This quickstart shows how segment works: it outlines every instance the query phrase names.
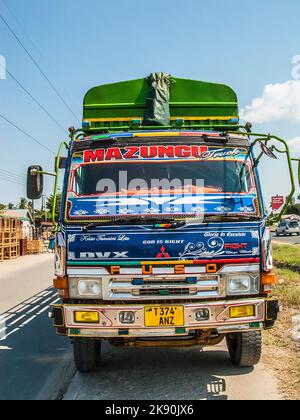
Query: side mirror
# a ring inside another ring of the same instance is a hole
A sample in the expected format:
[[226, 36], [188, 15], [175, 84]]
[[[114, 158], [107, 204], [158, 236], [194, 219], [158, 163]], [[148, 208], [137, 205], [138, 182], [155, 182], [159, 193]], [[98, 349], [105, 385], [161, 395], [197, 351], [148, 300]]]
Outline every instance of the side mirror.
[[41, 198], [43, 193], [44, 179], [44, 175], [40, 172], [44, 172], [41, 166], [35, 165], [36, 166], [31, 166], [28, 168], [27, 177], [27, 198], [31, 200], [36, 200]]
[[275, 159], [277, 160], [277, 156], [274, 154], [272, 150], [263, 143], [262, 142], [260, 143], [261, 147], [263, 153], [270, 158]]

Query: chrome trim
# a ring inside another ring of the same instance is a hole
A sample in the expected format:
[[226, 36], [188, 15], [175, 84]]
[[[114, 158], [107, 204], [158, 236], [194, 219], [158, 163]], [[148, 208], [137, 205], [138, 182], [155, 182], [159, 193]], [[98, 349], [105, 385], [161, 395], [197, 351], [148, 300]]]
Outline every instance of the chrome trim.
[[257, 330], [263, 330], [263, 323], [259, 323], [259, 328], [250, 328], [250, 325], [248, 324], [243, 324], [234, 326], [230, 325], [231, 326], [226, 326], [218, 327], [217, 329], [218, 333], [223, 334], [227, 333], [231, 333], [247, 331], [252, 330], [250, 331]]
[[[81, 334], [93, 337], [120, 337], [120, 331], [126, 330], [126, 337], [136, 337], [143, 336], [145, 337], [186, 335], [193, 331], [198, 330], [216, 329], [221, 332], [230, 332], [239, 331], [252, 323], [263, 323], [265, 319], [265, 299], [260, 298], [258, 299], [244, 299], [229, 301], [209, 302], [205, 302], [190, 304], [183, 304], [184, 310], [184, 325], [185, 331], [178, 334], [177, 328], [173, 327], [161, 328], [163, 327], [153, 328], [145, 327], [145, 305], [63, 305], [65, 316], [66, 326], [69, 330], [68, 335], [74, 335], [73, 328]], [[98, 325], [92, 324], [79, 324], [74, 322], [74, 311], [98, 311], [100, 315], [100, 320]], [[227, 315], [231, 306], [240, 306], [243, 305], [254, 305], [256, 309], [254, 317], [231, 319]], [[135, 313], [135, 323], [129, 325], [121, 324], [119, 320], [119, 313], [123, 311], [131, 311]], [[210, 319], [203, 321], [195, 321], [194, 312], [202, 308], [210, 309]], [[258, 330], [263, 328], [263, 324], [259, 324], [261, 328], [253, 328]]]
[[[135, 278], [132, 276], [115, 276], [110, 278], [104, 277], [102, 285], [103, 289], [103, 301], [113, 301], [128, 300], [132, 301], [147, 300], [161, 300], [176, 299], [181, 300], [196, 299], [219, 298], [225, 297], [226, 291], [226, 281], [225, 277], [221, 278], [221, 276], [215, 275], [208, 275], [194, 276], [198, 279], [196, 283], [188, 283], [186, 279], [193, 276], [185, 275], [181, 276], [176, 275], [170, 276], [140, 276]], [[144, 283], [139, 285], [132, 284], [134, 280], [143, 280]]]
[[225, 274], [248, 273], [259, 273], [260, 271], [260, 266], [255, 264], [252, 264], [248, 265], [225, 265], [219, 272], [219, 274]]

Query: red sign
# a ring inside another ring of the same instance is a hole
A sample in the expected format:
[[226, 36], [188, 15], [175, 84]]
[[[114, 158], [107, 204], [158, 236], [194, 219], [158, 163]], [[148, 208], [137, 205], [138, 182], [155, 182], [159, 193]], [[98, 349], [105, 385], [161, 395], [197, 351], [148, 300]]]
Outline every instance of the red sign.
[[137, 159], [153, 159], [160, 158], [158, 159], [171, 158], [202, 158], [205, 153], [209, 150], [207, 146], [200, 146], [194, 145], [190, 146], [182, 145], [177, 146], [132, 146], [121, 149], [116, 147], [105, 149], [88, 150], [84, 151], [84, 163], [118, 160]]
[[273, 211], [277, 211], [284, 205], [285, 201], [285, 197], [281, 196], [275, 196], [273, 197], [272, 198], [272, 209]]

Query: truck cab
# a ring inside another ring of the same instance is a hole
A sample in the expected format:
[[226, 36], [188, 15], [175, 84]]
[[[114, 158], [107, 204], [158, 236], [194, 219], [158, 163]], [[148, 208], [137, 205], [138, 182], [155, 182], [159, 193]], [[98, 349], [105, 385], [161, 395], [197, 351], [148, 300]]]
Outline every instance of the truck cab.
[[[58, 334], [70, 337], [73, 343], [75, 363], [79, 371], [89, 372], [98, 368], [101, 343], [105, 339], [115, 346], [142, 347], [214, 346], [226, 338], [230, 358], [235, 365], [242, 367], [253, 366], [259, 362], [262, 343], [261, 334], [264, 329], [272, 328], [277, 318], [278, 300], [271, 295], [276, 278], [273, 271], [271, 239], [258, 170], [259, 159], [255, 155], [249, 126], [242, 129], [239, 123], [237, 97], [231, 88], [223, 85], [172, 78], [159, 72], [148, 78], [97, 87], [89, 91], [84, 100], [83, 128], [79, 130], [70, 129], [71, 140], [66, 146], [68, 158], [56, 158], [57, 176], [61, 167], [65, 170], [60, 218], [57, 224], [54, 284], [62, 301], [53, 307], [50, 315]], [[29, 196], [40, 194], [42, 168], [30, 167], [28, 182]], [[273, 153], [267, 146], [271, 137], [259, 135], [265, 152]]]

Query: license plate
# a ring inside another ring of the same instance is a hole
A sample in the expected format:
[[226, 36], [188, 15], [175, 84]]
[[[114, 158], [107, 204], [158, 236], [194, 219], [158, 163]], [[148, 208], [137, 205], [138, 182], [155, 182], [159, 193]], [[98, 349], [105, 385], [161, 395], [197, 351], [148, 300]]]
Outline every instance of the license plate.
[[184, 306], [149, 306], [145, 308], [145, 327], [180, 327], [184, 326]]

